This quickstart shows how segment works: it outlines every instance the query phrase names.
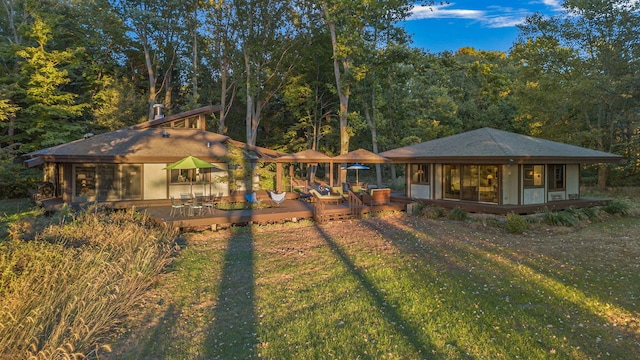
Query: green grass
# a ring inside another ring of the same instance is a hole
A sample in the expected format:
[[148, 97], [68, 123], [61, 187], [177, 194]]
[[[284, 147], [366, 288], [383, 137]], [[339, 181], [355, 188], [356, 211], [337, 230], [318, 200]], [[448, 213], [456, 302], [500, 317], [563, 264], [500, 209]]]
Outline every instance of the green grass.
[[544, 359], [551, 358], [584, 359], [603, 357], [632, 360], [637, 354], [640, 282], [637, 264], [640, 246], [636, 235], [640, 229], [637, 219], [612, 217], [570, 233], [508, 234], [505, 230], [480, 228], [477, 224], [428, 219], [412, 216], [392, 216], [358, 221], [296, 227], [249, 227], [242, 231], [207, 232], [189, 235], [186, 245], [163, 283], [153, 291], [152, 303], [120, 342], [111, 356], [118, 359], [157, 358], [253, 358], [286, 359], [317, 358], [452, 359], [501, 358]]

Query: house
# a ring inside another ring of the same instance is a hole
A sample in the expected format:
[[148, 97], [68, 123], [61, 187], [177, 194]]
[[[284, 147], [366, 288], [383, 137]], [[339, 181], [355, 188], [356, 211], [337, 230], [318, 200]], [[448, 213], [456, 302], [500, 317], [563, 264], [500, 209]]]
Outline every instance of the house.
[[[89, 201], [95, 201], [122, 208], [138, 202], [168, 201], [171, 196], [179, 197], [183, 193], [199, 192], [229, 195], [227, 163], [230, 145], [242, 148], [250, 162], [281, 155], [276, 152], [261, 148], [247, 148], [245, 144], [213, 132], [206, 131], [205, 116], [220, 109], [218, 107], [208, 106], [178, 114], [162, 117], [129, 127], [98, 135], [89, 134], [82, 139], [37, 151], [24, 155], [26, 166], [44, 165], [44, 181], [53, 185], [53, 195], [67, 203], [81, 203]], [[190, 155], [218, 165], [211, 169], [179, 170], [164, 170], [165, 166]]]
[[620, 163], [624, 159], [618, 155], [485, 127], [480, 129], [379, 153], [395, 164], [406, 164], [406, 197], [418, 199], [448, 201], [452, 204], [478, 203], [505, 206], [514, 206], [543, 205], [565, 200], [576, 200], [580, 198], [580, 168], [581, 164], [602, 163]]

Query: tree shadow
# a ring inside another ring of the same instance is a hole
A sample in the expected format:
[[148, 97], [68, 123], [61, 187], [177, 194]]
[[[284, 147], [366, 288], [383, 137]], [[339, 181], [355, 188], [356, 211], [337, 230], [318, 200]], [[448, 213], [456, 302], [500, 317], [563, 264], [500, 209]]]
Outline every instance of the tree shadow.
[[208, 330], [205, 344], [203, 344], [205, 358], [234, 358], [243, 359], [257, 357], [256, 350], [258, 344], [255, 309], [255, 292], [254, 265], [255, 260], [254, 237], [247, 226], [248, 231], [234, 236], [230, 236], [224, 259], [224, 263], [221, 275], [219, 293], [213, 309], [213, 322]]
[[424, 338], [428, 334], [423, 334], [419, 326], [406, 320], [398, 310], [386, 302], [384, 295], [376, 286], [355, 264], [344, 250], [319, 226], [315, 225], [317, 232], [323, 239], [352, 275], [357, 279], [360, 284], [366, 291], [374, 302], [377, 308], [380, 309], [386, 322], [390, 325], [400, 334], [402, 334], [415, 351], [425, 357], [430, 357], [435, 347], [431, 344], [424, 343], [421, 338]]

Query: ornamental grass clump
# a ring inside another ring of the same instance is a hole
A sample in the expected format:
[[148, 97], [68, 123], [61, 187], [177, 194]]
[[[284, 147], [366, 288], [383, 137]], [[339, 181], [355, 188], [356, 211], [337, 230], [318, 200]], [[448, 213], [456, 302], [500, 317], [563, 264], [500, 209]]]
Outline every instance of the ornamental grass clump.
[[547, 209], [543, 213], [543, 222], [549, 225], [556, 226], [562, 226], [571, 227], [579, 225], [580, 220], [570, 212], [564, 211], [554, 212]]
[[631, 211], [631, 204], [627, 201], [623, 199], [613, 199], [606, 205], [602, 207], [602, 210], [609, 214], [614, 215], [629, 215]]
[[438, 206], [434, 205], [424, 205], [420, 206], [417, 212], [418, 215], [425, 217], [429, 219], [437, 219], [444, 216], [444, 212], [442, 208]]
[[467, 214], [468, 214], [467, 210], [459, 207], [454, 207], [456, 208], [451, 209], [448, 216], [450, 219], [459, 221], [463, 221], [467, 219]]
[[169, 262], [174, 251], [176, 233], [173, 229], [155, 227], [146, 216], [132, 210], [113, 212], [87, 212], [78, 214], [65, 223], [50, 225], [28, 242], [16, 239], [0, 242], [0, 358], [40, 359], [94, 357], [100, 352], [108, 351], [107, 338], [121, 327], [122, 320], [132, 313], [146, 291]]

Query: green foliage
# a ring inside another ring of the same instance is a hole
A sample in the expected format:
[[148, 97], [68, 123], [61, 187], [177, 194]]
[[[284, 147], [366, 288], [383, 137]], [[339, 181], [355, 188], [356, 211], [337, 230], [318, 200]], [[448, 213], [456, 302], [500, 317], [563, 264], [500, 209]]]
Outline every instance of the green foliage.
[[572, 227], [578, 225], [580, 221], [575, 215], [570, 212], [566, 211], [560, 211], [556, 212], [545, 209], [543, 213], [543, 222], [549, 225], [556, 226], [563, 226]]
[[436, 205], [428, 205], [420, 203], [415, 211], [416, 215], [425, 217], [429, 219], [437, 219], [444, 216], [445, 212], [442, 208]]
[[608, 204], [603, 207], [602, 210], [609, 214], [618, 215], [629, 215], [632, 209], [631, 205], [628, 200], [620, 199], [616, 198], [611, 200]]
[[41, 179], [41, 175], [37, 169], [26, 169], [22, 163], [14, 163], [15, 157], [18, 153], [16, 149], [19, 144], [12, 146], [8, 146], [0, 149], [0, 190], [0, 199], [17, 198], [22, 198], [28, 196], [28, 190], [37, 188], [37, 184]]
[[508, 213], [505, 218], [505, 228], [511, 233], [518, 234], [522, 233], [528, 229], [528, 223], [526, 219], [522, 216], [518, 214], [512, 213]]
[[448, 215], [448, 218], [453, 219], [451, 220], [463, 221], [467, 219], [467, 216], [468, 212], [466, 209], [458, 207], [454, 207], [456, 208], [451, 209]]

